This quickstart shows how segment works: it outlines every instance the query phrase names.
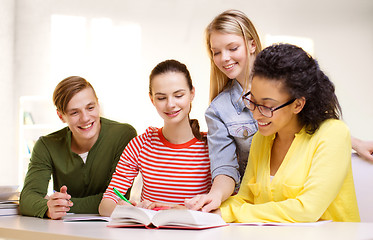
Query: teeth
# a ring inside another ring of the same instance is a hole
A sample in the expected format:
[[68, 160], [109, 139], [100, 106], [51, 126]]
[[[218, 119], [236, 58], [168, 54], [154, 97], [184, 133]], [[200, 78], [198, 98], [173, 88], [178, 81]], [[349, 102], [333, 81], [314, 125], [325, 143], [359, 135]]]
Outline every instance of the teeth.
[[223, 67], [226, 69], [232, 68], [234, 65], [234, 63], [226, 66]]
[[81, 128], [83, 129], [87, 129], [92, 126], [92, 123], [86, 126], [82, 126]]
[[270, 122], [266, 123], [260, 122], [258, 122], [258, 125], [262, 126], [266, 126], [270, 124]]
[[176, 111], [175, 111], [167, 113], [168, 115], [172, 115], [179, 112], [180, 110]]

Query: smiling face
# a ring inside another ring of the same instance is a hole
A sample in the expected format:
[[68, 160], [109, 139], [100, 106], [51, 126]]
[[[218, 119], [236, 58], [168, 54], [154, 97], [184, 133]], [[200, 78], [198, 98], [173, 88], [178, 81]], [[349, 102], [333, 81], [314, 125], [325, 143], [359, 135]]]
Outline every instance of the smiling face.
[[152, 81], [152, 93], [150, 96], [151, 101], [156, 108], [158, 113], [164, 120], [165, 124], [177, 124], [185, 121], [189, 122], [188, 115], [190, 111], [192, 101], [194, 97], [194, 88], [190, 90], [185, 77], [183, 73], [177, 72], [167, 72], [155, 76]]
[[[257, 121], [260, 133], [266, 137], [275, 133], [286, 132], [298, 132], [300, 127], [297, 114], [301, 111], [304, 105], [303, 99], [296, 99], [294, 102], [284, 107], [273, 112], [273, 116], [269, 118], [262, 115], [256, 107], [252, 114]], [[271, 108], [275, 108], [287, 102], [292, 98], [284, 89], [282, 81], [268, 79], [266, 78], [255, 76], [252, 81], [251, 90], [251, 102]]]
[[233, 79], [237, 79], [242, 86], [244, 84], [245, 80], [247, 66], [247, 62], [253, 62], [253, 59], [249, 58], [254, 58], [255, 46], [251, 40], [248, 47], [250, 51], [248, 55], [245, 42], [243, 37], [238, 35], [222, 33], [217, 31], [213, 31], [210, 36], [210, 43], [213, 60], [215, 64], [228, 78]]
[[75, 142], [79, 145], [90, 143], [91, 147], [95, 143], [99, 135], [101, 125], [100, 122], [100, 114], [99, 105], [94, 93], [91, 88], [87, 87], [74, 95], [71, 99], [67, 105], [65, 113], [57, 112], [59, 117], [63, 122], [67, 124], [72, 133], [72, 137]]

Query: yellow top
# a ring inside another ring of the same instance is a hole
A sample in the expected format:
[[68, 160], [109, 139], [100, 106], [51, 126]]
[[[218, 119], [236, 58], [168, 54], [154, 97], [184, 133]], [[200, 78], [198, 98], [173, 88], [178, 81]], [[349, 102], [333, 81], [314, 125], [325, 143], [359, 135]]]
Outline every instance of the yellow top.
[[227, 222], [314, 222], [320, 220], [327, 220], [353, 222], [360, 221], [351, 167], [351, 143], [349, 130], [345, 124], [339, 120], [330, 119], [323, 122], [318, 130], [312, 135], [307, 134], [304, 128], [296, 135], [282, 163], [272, 181], [270, 181], [270, 159], [271, 149], [275, 135], [265, 137], [258, 133], [254, 136], [247, 166], [243, 180], [238, 194], [227, 199], [220, 207], [223, 219]]

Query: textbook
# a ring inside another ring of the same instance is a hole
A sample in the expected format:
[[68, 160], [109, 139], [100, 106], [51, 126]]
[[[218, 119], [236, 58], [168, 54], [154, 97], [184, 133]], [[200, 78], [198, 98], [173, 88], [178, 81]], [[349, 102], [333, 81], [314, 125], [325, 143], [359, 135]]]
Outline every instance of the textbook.
[[0, 216], [18, 215], [19, 214], [18, 209], [19, 208], [0, 208]]
[[184, 209], [170, 209], [157, 211], [125, 205], [117, 205], [112, 214], [109, 222], [107, 226], [110, 227], [135, 227], [158, 228], [167, 228], [190, 229], [205, 229], [226, 226], [228, 225], [220, 216], [216, 214]]
[[14, 215], [18, 214], [18, 204], [19, 206], [18, 197], [19, 193], [16, 191], [18, 187], [19, 186], [0, 186], [0, 216]]
[[7, 201], [0, 200], [0, 216], [15, 215], [19, 214], [18, 213], [18, 201], [7, 200]]

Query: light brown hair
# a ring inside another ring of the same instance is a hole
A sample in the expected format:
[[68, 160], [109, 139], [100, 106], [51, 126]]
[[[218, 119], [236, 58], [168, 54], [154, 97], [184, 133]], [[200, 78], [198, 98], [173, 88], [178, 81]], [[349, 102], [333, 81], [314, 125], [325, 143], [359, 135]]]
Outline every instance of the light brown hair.
[[59, 112], [63, 114], [67, 113], [66, 112], [66, 109], [69, 102], [77, 93], [87, 88], [91, 88], [93, 92], [96, 99], [98, 99], [96, 95], [95, 91], [91, 84], [85, 79], [81, 77], [77, 76], [71, 76], [64, 79], [60, 82], [59, 82], [54, 91], [53, 96], [53, 100], [54, 104]]

